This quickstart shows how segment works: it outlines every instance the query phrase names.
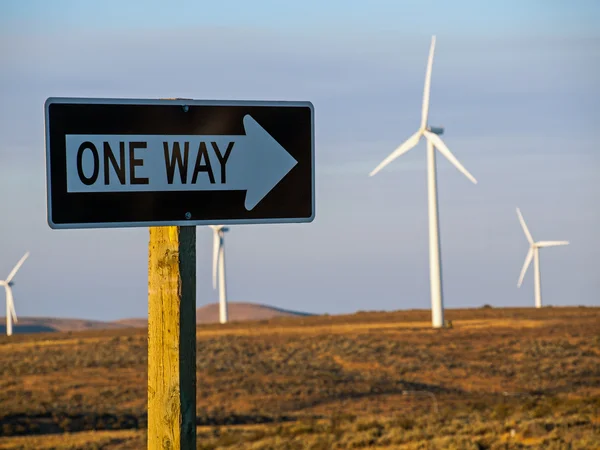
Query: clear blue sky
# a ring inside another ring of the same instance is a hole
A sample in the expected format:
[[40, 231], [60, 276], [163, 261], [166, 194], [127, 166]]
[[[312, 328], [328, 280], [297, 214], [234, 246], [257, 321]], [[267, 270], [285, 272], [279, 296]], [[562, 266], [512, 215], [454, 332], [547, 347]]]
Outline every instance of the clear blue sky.
[[[229, 300], [259, 302], [298, 310], [333, 313], [430, 307], [428, 270], [425, 150], [423, 142], [372, 179], [367, 174], [418, 127], [425, 66], [431, 35], [438, 35], [432, 81], [430, 123], [446, 126], [444, 141], [479, 182], [475, 187], [446, 161], [439, 159], [438, 172], [445, 306], [533, 306], [533, 272], [529, 272], [520, 290], [515, 285], [528, 248], [514, 209], [519, 205], [536, 240], [571, 240], [570, 246], [541, 251], [543, 303], [557, 305], [600, 305], [597, 260], [600, 250], [600, 158], [596, 133], [600, 119], [600, 3], [596, 1], [413, 1], [288, 1], [164, 2], [118, 1], [8, 1], [0, 2], [0, 110], [0, 277], [4, 277], [27, 249], [33, 253], [14, 280], [17, 315], [114, 319], [147, 314], [147, 229], [51, 231], [46, 222], [44, 122], [42, 105], [48, 96], [130, 97], [191, 97], [201, 99], [311, 100], [316, 109], [317, 219], [311, 224], [232, 227], [226, 239]], [[198, 228], [198, 306], [218, 300], [211, 286], [211, 230]]]

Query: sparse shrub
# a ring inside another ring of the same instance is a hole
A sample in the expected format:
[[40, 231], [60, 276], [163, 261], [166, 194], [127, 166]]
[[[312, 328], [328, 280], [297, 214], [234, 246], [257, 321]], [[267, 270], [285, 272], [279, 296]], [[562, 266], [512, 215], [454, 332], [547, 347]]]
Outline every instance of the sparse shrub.
[[512, 407], [511, 409], [506, 403], [497, 403], [493, 409], [492, 414], [493, 417], [499, 420], [504, 420], [510, 416], [512, 411]]
[[308, 444], [305, 448], [307, 448], [311, 450], [331, 450], [331, 444], [332, 444], [330, 440], [327, 436], [317, 436], [314, 441]]
[[523, 427], [521, 431], [521, 436], [528, 438], [532, 438], [545, 436], [549, 432], [546, 428], [543, 423], [537, 422], [530, 422]]
[[360, 421], [356, 422], [354, 429], [359, 432], [370, 430], [377, 430], [375, 434], [380, 436], [383, 429], [384, 429], [384, 425], [379, 422], [380, 421], [374, 420], [368, 420], [366, 421]]
[[552, 416], [553, 412], [552, 406], [548, 403], [545, 402], [543, 403], [538, 404], [533, 408], [532, 413], [532, 417], [537, 418], [541, 418], [548, 417]]
[[478, 440], [474, 442], [476, 450], [490, 450], [491, 448], [491, 446], [487, 440]]
[[415, 420], [409, 417], [403, 416], [399, 416], [401, 417], [397, 417], [393, 423], [393, 426], [398, 427], [404, 430], [411, 430], [415, 427], [416, 423]]
[[477, 400], [472, 403], [472, 409], [479, 412], [484, 411], [489, 407], [487, 402], [481, 400]]

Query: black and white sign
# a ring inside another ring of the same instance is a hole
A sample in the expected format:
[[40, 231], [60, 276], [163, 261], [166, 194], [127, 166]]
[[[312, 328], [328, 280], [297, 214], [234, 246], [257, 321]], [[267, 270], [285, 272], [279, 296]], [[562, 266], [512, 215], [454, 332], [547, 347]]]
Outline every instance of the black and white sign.
[[315, 217], [314, 157], [314, 111], [311, 102], [272, 102], [230, 101], [49, 98], [45, 105], [47, 169], [48, 221], [51, 228], [91, 228], [147, 226], [309, 222]]

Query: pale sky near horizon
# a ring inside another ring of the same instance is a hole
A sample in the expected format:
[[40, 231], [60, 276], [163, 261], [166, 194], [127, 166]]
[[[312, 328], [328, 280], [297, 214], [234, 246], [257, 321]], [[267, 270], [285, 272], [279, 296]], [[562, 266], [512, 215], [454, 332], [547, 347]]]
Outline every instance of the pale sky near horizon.
[[[32, 253], [15, 278], [14, 294], [18, 316], [50, 316], [110, 320], [147, 314], [147, 229], [51, 230], [47, 224], [43, 103], [49, 96], [155, 98], [182, 97], [201, 99], [308, 100], [315, 106], [317, 215], [312, 224], [232, 226], [226, 237], [228, 300], [256, 302], [302, 311], [333, 314], [367, 310], [430, 309], [425, 146], [423, 142], [371, 179], [367, 173], [418, 128], [427, 54], [432, 33], [438, 36], [432, 76], [430, 124], [445, 126], [444, 141], [480, 184], [474, 185], [439, 155], [438, 178], [445, 306], [449, 308], [483, 306], [533, 306], [533, 267], [519, 290], [516, 284], [528, 247], [514, 210], [519, 205], [535, 240], [570, 240], [570, 246], [541, 250], [543, 301], [551, 305], [600, 305], [597, 259], [600, 255], [600, 157], [596, 136], [600, 115], [600, 3], [593, 1], [368, 1], [208, 2], [24, 1], [8, 0], [0, 3], [0, 272], [3, 279], [27, 249]], [[211, 282], [212, 230], [202, 227], [198, 229], [197, 306], [217, 301]]]

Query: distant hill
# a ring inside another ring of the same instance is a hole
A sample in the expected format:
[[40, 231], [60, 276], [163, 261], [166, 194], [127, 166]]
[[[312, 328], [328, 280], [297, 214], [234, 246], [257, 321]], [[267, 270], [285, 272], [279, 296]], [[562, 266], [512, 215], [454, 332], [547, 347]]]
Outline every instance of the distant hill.
[[122, 319], [112, 322], [113, 323], [121, 325], [128, 327], [141, 328], [147, 327], [147, 319], [145, 318], [130, 318], [126, 319]]
[[[236, 302], [228, 302], [228, 317], [231, 322], [239, 321], [262, 320], [266, 320], [278, 317], [299, 317], [312, 316], [313, 314], [287, 310], [266, 305], [252, 303]], [[196, 320], [197, 324], [219, 323], [219, 307], [218, 303], [213, 303], [204, 306], [197, 309], [196, 314]]]
[[[271, 306], [253, 303], [241, 302], [228, 302], [228, 314], [230, 322], [260, 320], [266, 320], [278, 317], [303, 317], [315, 315], [309, 313], [287, 310]], [[201, 307], [196, 310], [196, 324], [210, 324], [219, 322], [219, 307], [218, 303], [213, 303]], [[113, 322], [118, 324], [136, 327], [147, 327], [147, 318], [133, 318], [131, 319], [124, 319]]]
[[[107, 329], [126, 328], [129, 326], [113, 322], [109, 322], [79, 319], [59, 318], [35, 317], [18, 317], [18, 323], [13, 323], [13, 333], [17, 334], [71, 331], [79, 331]], [[0, 317], [0, 335], [6, 335], [6, 317]]]
[[[18, 323], [12, 325], [14, 334], [94, 330], [138, 327], [142, 328], [147, 326], [147, 318], [135, 318], [123, 319], [111, 322], [78, 319], [35, 317], [19, 317]], [[287, 310], [265, 305], [241, 302], [229, 302], [228, 306], [229, 322], [260, 320], [266, 320], [278, 317], [299, 317], [312, 316], [313, 314]], [[217, 303], [212, 303], [198, 308], [196, 312], [196, 324], [202, 324], [219, 323], [219, 308]], [[6, 334], [6, 317], [0, 317], [0, 335]]]

